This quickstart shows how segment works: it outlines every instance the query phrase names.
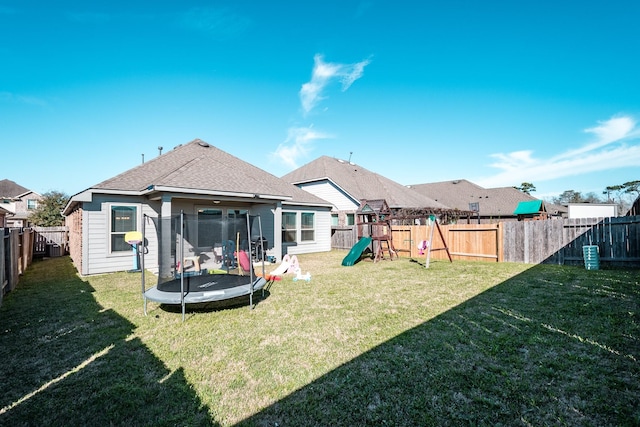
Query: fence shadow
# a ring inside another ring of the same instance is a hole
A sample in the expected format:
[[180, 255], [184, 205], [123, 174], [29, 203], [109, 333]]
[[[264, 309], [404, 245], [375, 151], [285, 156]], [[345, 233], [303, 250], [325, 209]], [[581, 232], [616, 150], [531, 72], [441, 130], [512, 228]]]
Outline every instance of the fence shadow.
[[171, 371], [137, 338], [129, 339], [134, 327], [130, 322], [111, 310], [105, 310], [96, 303], [91, 286], [77, 276], [68, 257], [34, 262], [22, 278], [18, 290], [8, 295], [0, 309], [0, 374], [2, 391], [0, 395], [0, 425], [46, 425], [53, 420], [55, 425], [187, 425], [213, 426], [208, 409], [203, 405], [181, 370]]
[[506, 222], [502, 224], [504, 237], [504, 261], [538, 264], [583, 265], [583, 246], [598, 246], [601, 264], [608, 268], [640, 268], [640, 215], [608, 218], [585, 218], [523, 222]]
[[616, 271], [586, 271], [577, 267], [535, 266], [523, 273], [388, 341], [350, 361], [243, 421], [238, 425], [330, 425], [334, 426], [379, 425], [410, 426], [455, 425], [636, 425], [640, 420], [640, 410], [636, 405], [640, 395], [640, 385], [637, 380], [640, 370], [640, 329], [638, 322], [640, 291], [632, 272]]

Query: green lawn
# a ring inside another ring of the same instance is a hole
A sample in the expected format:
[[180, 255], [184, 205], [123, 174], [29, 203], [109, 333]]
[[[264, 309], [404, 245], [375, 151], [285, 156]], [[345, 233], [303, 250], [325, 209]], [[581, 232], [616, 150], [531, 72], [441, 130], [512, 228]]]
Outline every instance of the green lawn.
[[17, 289], [5, 297], [0, 313], [0, 425], [129, 425], [254, 425], [259, 426], [340, 425], [447, 426], [468, 425], [549, 426], [640, 426], [640, 270], [588, 270], [578, 267], [501, 263], [432, 261], [427, 270], [423, 260], [363, 261], [350, 268], [340, 266], [345, 250], [328, 253], [298, 256], [303, 272], [311, 271], [312, 282], [294, 282], [290, 276], [276, 283], [252, 311], [243, 299], [231, 305], [212, 304], [189, 311], [183, 324], [180, 312], [150, 302], [148, 317], [143, 314], [139, 273], [124, 273], [79, 278], [67, 257], [36, 261], [22, 277]]

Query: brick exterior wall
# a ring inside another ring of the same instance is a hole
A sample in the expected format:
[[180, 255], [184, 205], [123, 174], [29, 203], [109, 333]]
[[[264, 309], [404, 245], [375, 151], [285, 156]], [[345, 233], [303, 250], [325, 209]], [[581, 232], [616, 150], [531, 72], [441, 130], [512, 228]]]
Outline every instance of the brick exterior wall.
[[69, 254], [76, 269], [80, 272], [82, 272], [82, 222], [83, 210], [80, 208], [76, 208], [73, 212], [66, 216], [65, 220], [65, 224], [68, 228], [69, 232]]

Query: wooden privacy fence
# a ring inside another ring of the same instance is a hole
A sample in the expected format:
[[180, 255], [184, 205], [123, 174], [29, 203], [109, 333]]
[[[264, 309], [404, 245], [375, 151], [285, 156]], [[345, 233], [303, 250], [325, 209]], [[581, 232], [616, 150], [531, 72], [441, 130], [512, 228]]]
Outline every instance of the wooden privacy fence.
[[351, 226], [347, 227], [332, 227], [331, 234], [331, 247], [335, 249], [349, 249], [356, 243], [357, 235], [357, 231], [356, 226]]
[[590, 245], [597, 245], [601, 264], [619, 267], [640, 267], [640, 216], [627, 216], [610, 218], [589, 218], [520, 222], [502, 222], [504, 240], [504, 261], [531, 263], [550, 263], [566, 265], [579, 265], [583, 263], [583, 246]]
[[[536, 221], [508, 221], [495, 224], [476, 224], [442, 225], [440, 227], [450, 253], [454, 260], [476, 260], [494, 262], [517, 262], [533, 264], [550, 263], [565, 265], [579, 265], [583, 263], [583, 245], [597, 245], [601, 264], [606, 266], [635, 267], [640, 266], [640, 215], [612, 218], [568, 219], [555, 219]], [[422, 240], [428, 241], [431, 234], [431, 226], [419, 225], [393, 225], [391, 229], [394, 246], [400, 256], [416, 258], [426, 255], [419, 253], [419, 245]], [[349, 249], [356, 243], [355, 227], [335, 229], [332, 239], [332, 248]], [[433, 235], [432, 249], [443, 248], [445, 244], [435, 228]], [[431, 251], [431, 259], [448, 259], [446, 251]]]
[[0, 234], [2, 237], [2, 243], [0, 246], [0, 306], [5, 294], [13, 290], [17, 286], [20, 276], [32, 262], [32, 250], [34, 238], [34, 232], [30, 229], [17, 229], [0, 228]]
[[498, 262], [502, 260], [501, 241], [501, 229], [498, 224], [461, 224], [457, 225], [440, 225], [443, 241], [437, 228], [433, 225], [392, 225], [393, 244], [399, 255], [415, 258], [421, 256], [419, 246], [422, 241], [430, 241], [432, 251], [430, 255], [432, 259], [449, 259], [445, 250], [438, 250], [445, 247], [445, 241], [453, 260], [478, 260]]
[[67, 252], [68, 246], [68, 229], [66, 226], [50, 227], [36, 227], [38, 226], [32, 228], [35, 232], [35, 238], [33, 252], [35, 256], [58, 256], [63, 255]]
[[20, 275], [24, 273], [32, 261], [34, 256], [59, 256], [64, 254], [68, 245], [68, 227], [35, 227], [33, 228], [0, 228], [0, 235], [2, 239], [0, 246], [0, 306], [5, 294], [13, 290], [18, 284]]

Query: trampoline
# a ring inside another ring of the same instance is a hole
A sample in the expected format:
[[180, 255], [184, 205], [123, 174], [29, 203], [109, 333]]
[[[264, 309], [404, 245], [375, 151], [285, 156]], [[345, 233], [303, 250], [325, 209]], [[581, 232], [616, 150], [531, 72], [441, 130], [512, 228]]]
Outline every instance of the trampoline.
[[155, 286], [147, 288], [145, 278], [144, 255], [142, 258], [142, 291], [144, 302], [144, 312], [146, 316], [148, 301], [171, 305], [181, 305], [184, 321], [186, 304], [199, 304], [248, 296], [250, 309], [254, 307], [253, 295], [257, 290], [263, 293], [267, 283], [264, 270], [260, 276], [254, 273], [253, 261], [265, 261], [256, 259], [256, 254], [261, 254], [264, 259], [266, 241], [262, 236], [262, 228], [259, 216], [251, 216], [245, 212], [236, 212], [224, 218], [219, 210], [201, 210], [195, 215], [188, 215], [183, 212], [169, 218], [156, 218], [145, 216], [143, 231], [143, 241], [147, 242], [155, 237], [158, 249], [157, 254], [158, 280]]

